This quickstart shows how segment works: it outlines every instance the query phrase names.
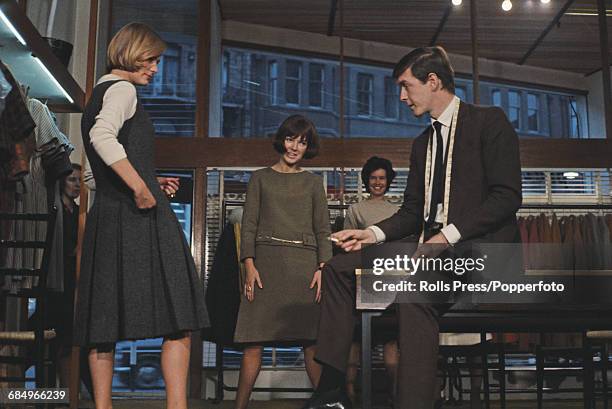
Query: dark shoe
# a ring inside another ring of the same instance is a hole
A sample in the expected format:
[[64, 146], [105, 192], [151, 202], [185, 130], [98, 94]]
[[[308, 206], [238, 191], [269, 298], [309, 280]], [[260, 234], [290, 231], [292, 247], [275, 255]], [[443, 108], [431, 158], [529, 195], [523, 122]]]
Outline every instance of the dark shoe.
[[315, 392], [311, 398], [305, 404], [302, 409], [352, 409], [352, 405], [350, 400], [347, 395], [343, 390], [338, 388], [321, 393]]

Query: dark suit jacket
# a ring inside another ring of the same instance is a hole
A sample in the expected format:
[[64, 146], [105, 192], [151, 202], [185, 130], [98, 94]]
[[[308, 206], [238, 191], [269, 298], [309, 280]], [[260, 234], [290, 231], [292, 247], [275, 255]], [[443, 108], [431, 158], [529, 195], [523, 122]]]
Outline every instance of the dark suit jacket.
[[[481, 107], [461, 102], [459, 110], [453, 151], [448, 219], [448, 224], [453, 223], [461, 234], [461, 241], [479, 239], [494, 243], [521, 242], [516, 219], [516, 213], [522, 203], [521, 182], [521, 173], [518, 138], [517, 134], [501, 109], [496, 107]], [[377, 224], [385, 234], [387, 241], [397, 240], [410, 235], [420, 234], [423, 226], [423, 211], [425, 195], [424, 182], [428, 138], [433, 129], [430, 127], [416, 138], [412, 146], [409, 174], [403, 204], [395, 215]]]

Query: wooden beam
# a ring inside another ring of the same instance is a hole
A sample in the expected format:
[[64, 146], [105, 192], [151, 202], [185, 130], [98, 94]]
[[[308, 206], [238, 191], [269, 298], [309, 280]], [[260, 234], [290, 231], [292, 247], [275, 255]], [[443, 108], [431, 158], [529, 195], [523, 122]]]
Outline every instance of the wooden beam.
[[330, 10], [329, 14], [328, 23], [327, 36], [332, 36], [334, 31], [336, 13], [338, 0], [331, 0], [330, 6]]
[[98, 0], [91, 0], [90, 7], [89, 29], [88, 38], [87, 61], [86, 80], [85, 99], [85, 103], [90, 99], [95, 83], [96, 54], [97, 46], [98, 14]]
[[542, 32], [528, 50], [523, 56], [518, 63], [519, 65], [523, 65], [530, 56], [540, 44], [546, 36], [559, 22], [562, 17], [572, 4], [575, 0], [568, 0], [565, 4], [559, 11], [553, 19]]
[[610, 49], [608, 39], [608, 33], [606, 17], [606, 4], [605, 0], [597, 0], [599, 25], [600, 45], [602, 69], [603, 90], [606, 138], [612, 139], [612, 103], [610, 69], [610, 64], [609, 55]]
[[480, 104], [479, 76], [479, 64], [478, 55], [479, 57], [478, 46], [477, 31], [478, 27], [477, 0], [470, 0], [470, 17], [471, 37], [472, 59], [472, 70], [473, 92], [473, 100], [474, 104]]
[[439, 36], [442, 32], [445, 25], [449, 17], [452, 10], [452, 6], [450, 3], [445, 10], [434, 35], [430, 41], [429, 46], [435, 46]]
[[[203, 280], [205, 271], [206, 229], [206, 203], [207, 181], [206, 168], [202, 167], [197, 167], [194, 175], [192, 207], [193, 209], [192, 240], [191, 247], [197, 271], [201, 280]], [[189, 366], [189, 396], [193, 399], [202, 399], [202, 377], [203, 345], [200, 331], [193, 331], [191, 335], [191, 350]]]
[[[278, 155], [273, 149], [271, 140], [267, 138], [169, 138], [157, 137], [156, 142], [156, 166], [160, 168], [181, 169], [191, 169], [199, 167], [232, 167], [243, 168], [268, 166], [278, 160]], [[605, 139], [520, 138], [521, 163], [524, 168], [609, 168], [612, 155], [612, 142]], [[408, 167], [411, 147], [413, 139], [409, 138], [399, 139], [375, 138], [350, 138], [338, 139], [324, 138], [321, 142], [320, 154], [315, 158], [304, 162], [304, 167], [347, 168], [360, 168], [370, 156], [375, 155], [387, 158], [397, 167]]]

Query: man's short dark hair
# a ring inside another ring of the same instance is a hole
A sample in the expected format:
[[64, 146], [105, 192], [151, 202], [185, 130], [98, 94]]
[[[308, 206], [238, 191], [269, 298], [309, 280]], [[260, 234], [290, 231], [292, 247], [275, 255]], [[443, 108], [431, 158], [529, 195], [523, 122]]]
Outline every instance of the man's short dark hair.
[[309, 159], [313, 158], [318, 154], [319, 148], [319, 137], [315, 125], [308, 119], [302, 115], [297, 114], [287, 117], [279, 127], [274, 138], [273, 145], [276, 151], [283, 155], [286, 151], [284, 143], [286, 137], [295, 137], [297, 136], [305, 138], [307, 144], [307, 148], [304, 154], [304, 159]]
[[363, 182], [365, 186], [366, 192], [370, 193], [369, 183], [369, 179], [372, 173], [377, 170], [381, 169], [385, 170], [386, 174], [387, 184], [385, 192], [389, 190], [390, 186], [396, 175], [391, 162], [387, 159], [374, 156], [368, 159], [364, 165], [362, 169], [361, 177]]
[[436, 74], [441, 81], [444, 89], [447, 89], [450, 93], [455, 93], [454, 71], [451, 65], [446, 51], [439, 45], [434, 47], [422, 47], [413, 50], [402, 58], [395, 66], [393, 72], [393, 77], [397, 80], [406, 70], [410, 68], [413, 76], [425, 83], [430, 73]]

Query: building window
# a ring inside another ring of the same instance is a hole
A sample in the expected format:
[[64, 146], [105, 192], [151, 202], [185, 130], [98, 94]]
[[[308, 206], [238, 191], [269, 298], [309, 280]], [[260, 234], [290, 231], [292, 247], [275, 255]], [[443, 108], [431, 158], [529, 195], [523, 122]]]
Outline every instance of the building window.
[[539, 114], [540, 110], [539, 101], [538, 95], [531, 93], [527, 93], [528, 130], [530, 132], [540, 132], [539, 119]]
[[268, 61], [268, 92], [269, 100], [271, 105], [276, 105], [278, 102], [278, 65], [276, 61]]
[[285, 93], [286, 103], [299, 105], [300, 101], [300, 86], [302, 73], [302, 69], [301, 62], [292, 60], [287, 60], [286, 65], [286, 70]]
[[222, 68], [222, 85], [223, 93], [227, 93], [227, 87], [229, 83], [229, 79], [230, 59], [230, 55], [227, 51], [223, 53]]
[[467, 92], [465, 87], [456, 87], [455, 90], [455, 94], [461, 101], [466, 102], [467, 102]]
[[167, 49], [161, 57], [162, 62], [160, 70], [162, 74], [162, 89], [164, 95], [177, 95], [177, 89], [179, 74], [179, 49], [175, 46], [169, 45]]
[[324, 66], [321, 64], [310, 64], [309, 69], [309, 105], [313, 107], [323, 107], [324, 97], [323, 99], [324, 73]]
[[399, 87], [393, 78], [386, 76], [385, 79], [385, 116], [388, 118], [398, 118], [399, 110], [398, 112], [399, 100]]
[[365, 115], [369, 116], [372, 112], [372, 87], [373, 79], [372, 75], [360, 73], [359, 72], [357, 80], [357, 113], [360, 115]]
[[578, 115], [576, 99], [570, 96], [568, 103], [569, 121], [569, 138], [576, 138], [580, 137]]
[[508, 91], [508, 113], [509, 119], [515, 129], [518, 130], [520, 129], [521, 121], [520, 122], [521, 112], [521, 102], [520, 93], [517, 91]]
[[496, 89], [491, 92], [491, 99], [492, 105], [502, 108], [503, 108], [501, 95], [501, 91], [497, 89]]

